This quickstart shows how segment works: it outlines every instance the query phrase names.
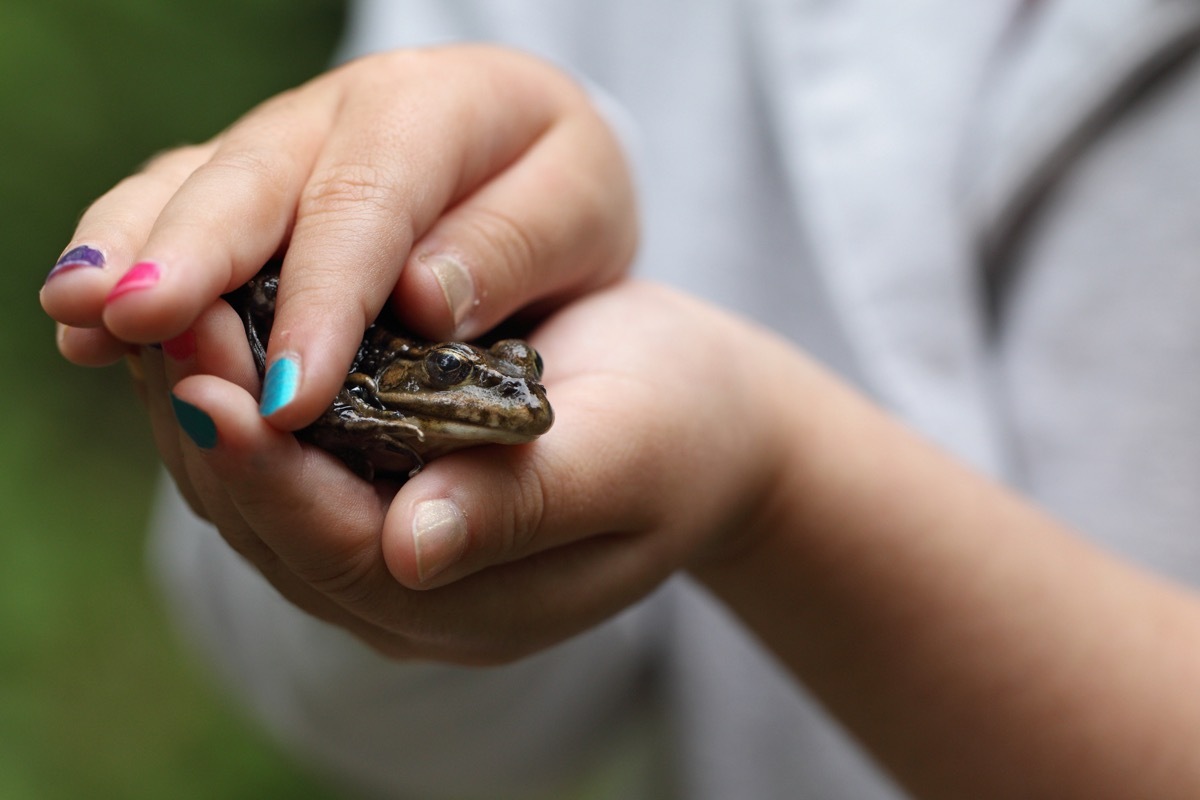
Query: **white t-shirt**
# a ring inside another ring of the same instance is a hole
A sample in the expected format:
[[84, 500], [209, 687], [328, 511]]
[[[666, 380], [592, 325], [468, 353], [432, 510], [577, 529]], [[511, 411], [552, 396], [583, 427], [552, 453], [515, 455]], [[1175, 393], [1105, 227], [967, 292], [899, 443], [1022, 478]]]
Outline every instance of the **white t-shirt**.
[[[937, 442], [1023, 492], [1107, 545], [1186, 581], [1200, 580], [1200, 413], [1200, 158], [1195, 157], [1200, 71], [1178, 58], [1200, 38], [1200, 3], [1133, 0], [969, 3], [958, 0], [611, 0], [590, 4], [530, 0], [369, 0], [355, 5], [344, 54], [463, 39], [498, 41], [541, 54], [585, 80], [625, 138], [635, 166], [646, 228], [637, 270], [756, 318], [809, 349]], [[395, 797], [559, 797], [571, 786], [612, 786], [612, 797], [883, 799], [903, 796], [727, 613], [682, 576], [612, 622], [527, 661], [490, 671], [394, 664], [285, 604], [167, 490], [154, 525], [155, 556], [176, 615], [241, 696], [284, 741], [352, 787]]]

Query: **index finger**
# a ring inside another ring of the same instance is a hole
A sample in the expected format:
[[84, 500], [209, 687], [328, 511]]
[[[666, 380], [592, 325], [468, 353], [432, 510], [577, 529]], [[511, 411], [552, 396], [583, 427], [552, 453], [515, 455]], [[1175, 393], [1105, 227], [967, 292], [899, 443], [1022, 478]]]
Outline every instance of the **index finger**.
[[340, 386], [363, 333], [394, 289], [400, 316], [415, 331], [437, 339], [475, 336], [532, 301], [611, 280], [626, 264], [632, 251], [632, 198], [616, 145], [577, 85], [550, 67], [529, 57], [486, 47], [391, 53], [357, 74], [358, 91], [348, 91], [339, 120], [300, 197], [297, 219], [283, 267], [274, 326], [268, 349], [268, 376], [263, 413], [278, 427], [295, 430], [317, 417]]

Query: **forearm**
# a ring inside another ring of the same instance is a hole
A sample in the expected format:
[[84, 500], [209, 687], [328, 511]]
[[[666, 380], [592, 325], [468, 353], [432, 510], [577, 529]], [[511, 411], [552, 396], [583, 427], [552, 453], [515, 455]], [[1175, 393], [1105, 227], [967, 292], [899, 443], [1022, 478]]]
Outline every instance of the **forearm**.
[[941, 455], [824, 376], [808, 374], [792, 390], [804, 409], [787, 431], [793, 457], [760, 529], [767, 532], [736, 559], [700, 572], [700, 577], [739, 614], [862, 741], [920, 797], [1193, 797], [1200, 793], [1200, 705], [1193, 687], [1200, 674], [1200, 608], [1191, 595], [1134, 570], [1086, 544], [1043, 515]]

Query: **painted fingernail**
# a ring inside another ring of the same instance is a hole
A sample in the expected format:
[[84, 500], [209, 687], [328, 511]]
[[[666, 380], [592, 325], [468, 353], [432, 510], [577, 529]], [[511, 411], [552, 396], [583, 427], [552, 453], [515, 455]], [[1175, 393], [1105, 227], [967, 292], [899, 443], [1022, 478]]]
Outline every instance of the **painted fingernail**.
[[298, 357], [292, 356], [284, 356], [275, 360], [267, 370], [264, 379], [260, 407], [260, 414], [265, 417], [271, 415], [288, 404], [295, 398], [299, 385], [300, 373]]
[[448, 499], [426, 500], [415, 505], [412, 532], [415, 557], [419, 581], [425, 582], [443, 571], [461, 557], [468, 543], [467, 521], [465, 515], [456, 503]]
[[105, 258], [98, 249], [83, 245], [74, 248], [62, 255], [48, 274], [46, 278], [47, 283], [51, 278], [72, 270], [85, 267], [102, 268], [105, 264]]
[[201, 409], [171, 394], [171, 402], [175, 416], [181, 428], [198, 448], [209, 450], [217, 445], [217, 430], [213, 419]]
[[161, 277], [161, 268], [156, 262], [144, 261], [133, 265], [112, 288], [105, 299], [105, 303], [110, 303], [117, 298], [134, 291], [142, 290], [156, 285]]
[[193, 356], [196, 351], [196, 339], [194, 331], [190, 329], [178, 336], [170, 339], [164, 340], [161, 344], [163, 352], [175, 361], [183, 361]]
[[476, 304], [475, 288], [472, 276], [460, 259], [450, 254], [438, 253], [424, 256], [420, 259], [430, 270], [437, 281], [453, 317], [456, 326], [461, 325]]

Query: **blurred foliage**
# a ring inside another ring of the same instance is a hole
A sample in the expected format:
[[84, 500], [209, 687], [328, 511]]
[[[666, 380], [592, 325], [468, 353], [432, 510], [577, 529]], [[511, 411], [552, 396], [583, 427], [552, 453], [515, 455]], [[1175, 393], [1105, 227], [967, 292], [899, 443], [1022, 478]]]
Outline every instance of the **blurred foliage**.
[[87, 370], [65, 364], [53, 347], [53, 327], [37, 305], [37, 291], [87, 203], [160, 149], [210, 137], [255, 103], [318, 72], [328, 63], [342, 21], [342, 3], [335, 0], [6, 0], [0, 6], [0, 234], [10, 289], [0, 293], [0, 671], [0, 798], [148, 798], [327, 797], [331, 794], [289, 762], [225, 701], [174, 638], [144, 570], [143, 527], [157, 467], [148, 431], [121, 369]]

